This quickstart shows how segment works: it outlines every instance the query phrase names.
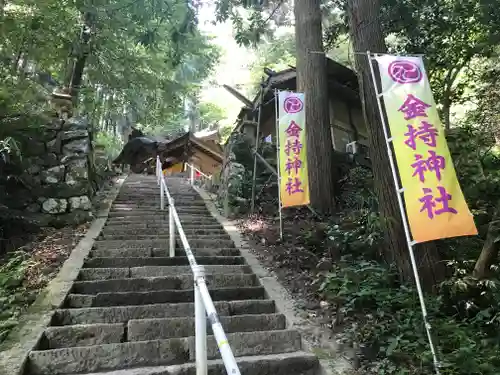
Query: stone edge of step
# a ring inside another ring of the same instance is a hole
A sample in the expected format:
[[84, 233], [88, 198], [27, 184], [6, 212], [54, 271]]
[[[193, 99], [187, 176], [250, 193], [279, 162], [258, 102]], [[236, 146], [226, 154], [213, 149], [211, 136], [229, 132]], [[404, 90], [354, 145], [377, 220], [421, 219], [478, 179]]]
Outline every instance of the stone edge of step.
[[95, 241], [105, 224], [108, 214], [115, 199], [128, 176], [119, 176], [113, 187], [108, 191], [108, 195], [102, 203], [100, 209], [86, 234], [75, 247], [72, 251], [70, 256], [65, 262], [57, 275], [39, 295], [33, 304], [23, 316], [20, 323], [0, 346], [0, 374], [21, 375], [23, 374], [29, 353], [38, 343], [51, 320], [55, 307], [61, 306], [78, 275], [86, 257], [93, 247]]
[[[299, 326], [301, 333], [308, 328], [315, 328], [303, 318], [300, 317], [296, 312], [292, 296], [290, 294], [272, 274], [261, 265], [258, 259], [251, 251], [252, 247], [243, 237], [235, 222], [221, 215], [208, 194], [204, 190], [194, 186], [194, 190], [203, 198], [210, 213], [224, 229], [228, 233], [236, 248], [240, 250], [240, 254], [244, 258], [252, 273], [256, 275], [265, 292], [267, 299], [274, 300], [276, 307], [276, 312], [281, 313], [285, 316], [287, 324], [287, 329], [293, 329]], [[342, 374], [354, 370], [351, 361], [344, 359], [340, 352], [335, 354], [339, 354], [335, 360], [336, 363], [332, 363], [332, 359], [319, 359], [320, 366], [317, 375], [334, 375], [340, 373]], [[314, 354], [314, 345], [301, 334], [302, 350], [308, 353]], [[340, 349], [336, 347], [331, 349]]]
[[[281, 368], [284, 364], [288, 370], [292, 369], [293, 371], [286, 371], [277, 375], [285, 374], [290, 375], [311, 375], [316, 374], [317, 358], [313, 354], [303, 351], [295, 351], [297, 352], [267, 355], [249, 356], [245, 356], [236, 358], [243, 375], [276, 375], [276, 372], [272, 371], [255, 372], [255, 366], [264, 361], [265, 369], [274, 369]], [[81, 375], [195, 375], [196, 364], [191, 362], [186, 364], [178, 365], [147, 367], [143, 367], [131, 369], [117, 370], [95, 373], [87, 373]], [[225, 375], [226, 373], [221, 359], [207, 361], [210, 374]], [[298, 362], [304, 365], [303, 366], [308, 368], [307, 372], [301, 372], [306, 369], [300, 369], [295, 373]]]

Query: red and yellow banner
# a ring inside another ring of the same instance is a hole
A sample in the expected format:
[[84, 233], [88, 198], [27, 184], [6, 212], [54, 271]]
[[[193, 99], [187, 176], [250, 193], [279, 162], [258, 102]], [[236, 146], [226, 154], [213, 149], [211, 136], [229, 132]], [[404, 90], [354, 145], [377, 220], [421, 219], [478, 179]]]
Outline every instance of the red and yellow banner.
[[286, 207], [306, 205], [310, 203], [309, 193], [306, 148], [306, 138], [305, 107], [304, 94], [284, 91], [280, 91], [278, 103], [279, 108], [278, 129], [279, 149], [280, 189], [282, 207]]
[[403, 191], [408, 220], [413, 239], [418, 243], [444, 238], [477, 234], [475, 223], [466, 203], [459, 184], [445, 137], [443, 125], [440, 120], [424, 66], [422, 57], [402, 57], [386, 55], [376, 57], [380, 72], [382, 85], [382, 92]]

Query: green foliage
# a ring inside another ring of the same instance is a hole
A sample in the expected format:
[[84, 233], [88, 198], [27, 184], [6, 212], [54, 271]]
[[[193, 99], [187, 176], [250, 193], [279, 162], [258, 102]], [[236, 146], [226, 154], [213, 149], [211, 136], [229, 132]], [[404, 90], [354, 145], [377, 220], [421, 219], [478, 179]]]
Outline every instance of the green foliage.
[[[121, 126], [141, 122], [153, 129], [169, 129], [175, 125], [176, 131], [184, 125], [179, 122], [173, 123], [184, 111], [183, 98], [201, 90], [201, 84], [218, 61], [219, 52], [207, 36], [201, 34], [197, 27], [196, 10], [191, 2], [180, 0], [161, 0], [133, 1], [126, 4], [116, 0], [94, 0], [90, 3], [46, 1], [36, 3], [24, 0], [9, 1], [2, 11], [0, 62], [0, 139], [13, 135], [12, 131], [17, 122], [25, 126], [29, 116], [36, 115], [47, 109], [47, 96], [55, 86], [68, 85], [74, 73], [73, 68], [74, 61], [85, 56], [84, 79], [79, 91], [79, 112], [89, 113], [95, 130], [117, 135]], [[89, 44], [80, 38], [82, 18], [91, 32]]]
[[221, 140], [221, 144], [226, 144], [234, 128], [233, 126], [225, 126], [219, 129], [220, 133]]
[[219, 106], [213, 103], [209, 102], [201, 102], [198, 107], [199, 112], [200, 116], [200, 129], [218, 129], [218, 123], [223, 120], [226, 119], [227, 115], [225, 110]]
[[261, 77], [264, 76], [264, 68], [268, 68], [277, 71], [288, 69], [290, 65], [295, 67], [296, 57], [295, 37], [293, 31], [289, 31], [280, 35], [263, 39], [256, 51], [256, 60], [250, 65], [251, 79], [255, 86], [254, 89], [254, 94], [256, 94], [259, 88]]
[[[394, 266], [388, 266], [373, 260], [368, 260], [362, 255], [346, 255], [335, 263], [333, 270], [321, 278], [320, 292], [324, 298], [334, 304], [338, 312], [345, 320], [346, 333], [350, 340], [361, 344], [363, 359], [363, 371], [372, 374], [395, 374], [422, 375], [432, 373], [432, 360], [428, 345], [417, 294], [413, 286], [399, 283], [397, 271]], [[496, 354], [500, 348], [500, 341], [497, 334], [500, 313], [499, 304], [498, 279], [479, 282], [466, 276], [470, 271], [470, 266], [466, 268], [455, 264], [453, 277], [444, 282], [440, 287], [438, 295], [429, 296], [426, 300], [427, 308], [443, 367], [442, 374], [467, 375], [495, 375], [500, 371], [500, 363]]]
[[104, 149], [109, 160], [114, 160], [120, 153], [123, 147], [123, 143], [121, 139], [112, 134], [105, 132], [98, 132], [95, 142], [96, 146], [101, 147]]
[[[385, 0], [384, 5], [384, 16], [382, 20], [387, 34], [394, 33], [398, 38], [399, 42], [393, 50], [400, 53], [424, 53], [426, 58], [426, 66], [428, 70], [436, 101], [445, 106], [449, 103], [454, 103], [461, 99], [468, 85], [474, 83], [470, 79], [474, 72], [471, 63], [474, 58], [491, 56], [500, 38], [500, 33], [496, 25], [500, 17], [500, 8], [491, 3], [475, 0], [419, 0], [415, 1]], [[470, 80], [460, 81], [460, 74], [465, 71]]]
[[32, 297], [23, 286], [24, 275], [29, 264], [29, 262], [24, 252], [18, 252], [11, 255], [6, 263], [0, 265], [0, 343], [4, 340], [11, 329], [17, 325], [17, 320], [23, 308], [28, 304], [32, 302]]
[[[318, 274], [319, 292], [321, 296], [332, 304], [343, 321], [347, 338], [360, 345], [362, 357], [362, 373], [422, 375], [434, 372], [416, 289], [413, 284], [401, 284], [395, 265], [384, 263], [381, 250], [383, 220], [377, 215], [377, 206], [373, 193], [371, 172], [362, 168], [354, 168], [342, 179], [339, 220], [328, 228], [328, 239], [340, 253], [329, 274]], [[426, 294], [426, 304], [434, 338], [442, 365], [442, 374], [465, 375], [492, 375], [500, 373], [500, 362], [496, 354], [500, 348], [500, 339], [497, 334], [500, 321], [500, 295], [498, 265], [494, 263], [489, 279], [477, 280], [470, 276], [483, 244], [479, 236], [443, 240], [437, 243], [439, 251], [447, 261], [447, 278], [438, 286], [435, 294]], [[447, 137], [457, 173], [469, 206], [473, 211], [482, 237], [495, 212], [495, 206], [500, 198], [498, 189], [499, 181], [498, 157], [495, 152], [491, 128], [482, 126], [478, 121], [478, 113], [473, 111], [463, 126], [451, 130]]]
[[376, 211], [377, 207], [377, 203], [374, 191], [373, 190], [373, 174], [368, 168], [360, 167], [356, 167], [349, 170], [345, 176], [339, 181], [341, 189], [341, 193], [339, 201], [342, 207], [342, 208], [354, 210], [370, 209]]

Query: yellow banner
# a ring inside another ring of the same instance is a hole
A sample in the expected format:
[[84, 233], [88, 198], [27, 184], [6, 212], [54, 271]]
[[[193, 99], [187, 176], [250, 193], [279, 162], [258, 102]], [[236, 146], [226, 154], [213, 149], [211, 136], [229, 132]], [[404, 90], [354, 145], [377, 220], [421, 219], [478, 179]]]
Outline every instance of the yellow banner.
[[304, 94], [282, 91], [280, 91], [278, 103], [279, 109], [279, 124], [278, 129], [279, 149], [280, 189], [282, 207], [286, 207], [306, 205], [310, 203], [308, 180], [306, 144], [305, 103], [304, 98]]
[[473, 217], [467, 206], [459, 184], [445, 137], [443, 125], [440, 120], [424, 66], [422, 57], [402, 57], [386, 55], [375, 57], [380, 70], [383, 96], [402, 187], [410, 229], [414, 240], [419, 243], [444, 238], [477, 234]]

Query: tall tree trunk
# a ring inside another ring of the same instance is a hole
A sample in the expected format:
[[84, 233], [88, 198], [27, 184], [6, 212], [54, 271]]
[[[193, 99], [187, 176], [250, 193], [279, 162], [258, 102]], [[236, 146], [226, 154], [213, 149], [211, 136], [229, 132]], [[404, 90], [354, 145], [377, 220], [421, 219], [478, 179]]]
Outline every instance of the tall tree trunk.
[[[82, 14], [83, 21], [77, 45], [78, 45], [76, 53], [73, 61], [69, 79], [69, 92], [73, 98], [74, 105], [78, 104], [78, 95], [83, 79], [84, 70], [87, 59], [90, 53], [90, 44], [91, 32], [94, 22], [94, 15], [91, 11], [87, 11]], [[74, 50], [70, 53], [75, 54]]]
[[[399, 208], [383, 131], [383, 126], [379, 114], [375, 88], [371, 77], [369, 61], [365, 54], [356, 54], [356, 63], [365, 120], [368, 131], [370, 146], [370, 155], [374, 177], [375, 188], [379, 203], [380, 213], [385, 222], [385, 238], [386, 260], [397, 264], [402, 281], [413, 280], [413, 274], [406, 240]], [[387, 51], [379, 20], [380, 10], [380, 0], [348, 0], [348, 10], [350, 31], [355, 51], [360, 53], [368, 51], [382, 53]], [[423, 286], [429, 290], [445, 277], [445, 267], [440, 258], [436, 246], [432, 243], [425, 243], [415, 247], [415, 254]]]
[[445, 129], [445, 134], [449, 133], [450, 128], [451, 108], [451, 100], [449, 96], [451, 94], [447, 93], [446, 96], [443, 101], [442, 112], [443, 121]]
[[498, 202], [495, 214], [489, 225], [486, 239], [479, 257], [476, 262], [473, 272], [473, 276], [480, 279], [487, 277], [490, 272], [490, 268], [498, 257], [498, 254], [500, 250], [500, 202]]
[[326, 61], [322, 39], [322, 24], [320, 4], [321, 0], [296, 0], [294, 8], [297, 58], [297, 83], [298, 91], [305, 93], [307, 151], [308, 171], [311, 205], [317, 210], [325, 214], [332, 213], [335, 209], [335, 203], [333, 159], [333, 147], [330, 123]]

